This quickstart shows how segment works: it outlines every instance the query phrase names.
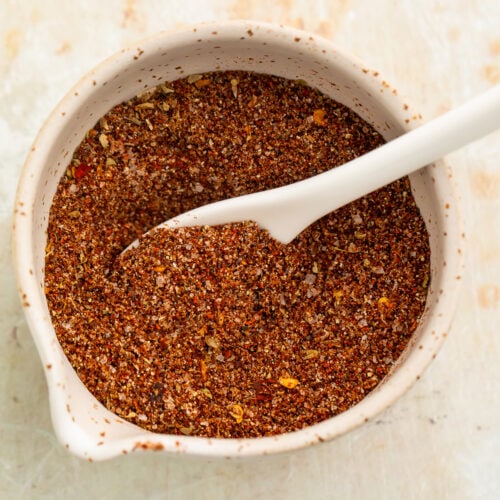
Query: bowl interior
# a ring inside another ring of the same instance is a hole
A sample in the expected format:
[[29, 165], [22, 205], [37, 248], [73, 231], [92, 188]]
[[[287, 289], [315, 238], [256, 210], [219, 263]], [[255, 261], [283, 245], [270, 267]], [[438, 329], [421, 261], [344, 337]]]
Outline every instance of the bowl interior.
[[389, 141], [417, 123], [417, 115], [379, 75], [325, 41], [296, 30], [260, 24], [237, 22], [218, 26], [208, 25], [168, 35], [160, 35], [112, 57], [85, 76], [67, 95], [51, 115], [38, 136], [28, 157], [19, 185], [16, 205], [14, 242], [19, 285], [28, 321], [46, 371], [54, 426], [60, 440], [74, 453], [90, 459], [103, 459], [134, 450], [151, 449], [202, 455], [250, 455], [295, 449], [314, 442], [330, 439], [360, 424], [386, 407], [412, 384], [435, 354], [448, 327], [456, 293], [457, 277], [460, 273], [462, 240], [451, 183], [445, 166], [440, 162], [410, 176], [414, 195], [429, 230], [431, 241], [432, 276], [426, 311], [412, 342], [389, 376], [363, 401], [343, 414], [308, 429], [277, 437], [242, 440], [221, 440], [153, 434], [124, 421], [108, 411], [87, 391], [69, 364], [55, 336], [43, 290], [46, 235], [50, 206], [60, 178], [64, 173], [74, 151], [89, 128], [113, 106], [163, 82], [206, 71], [237, 69], [269, 73], [291, 79], [302, 79], [331, 97], [350, 107], [373, 126]]

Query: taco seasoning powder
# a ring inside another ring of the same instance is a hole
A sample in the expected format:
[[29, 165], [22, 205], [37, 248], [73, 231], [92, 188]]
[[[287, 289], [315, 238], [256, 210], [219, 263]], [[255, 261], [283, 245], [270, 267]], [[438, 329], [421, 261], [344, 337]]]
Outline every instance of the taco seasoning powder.
[[424, 309], [430, 273], [429, 235], [414, 201], [408, 179], [402, 179], [322, 218], [287, 245], [282, 245], [250, 222], [220, 226], [156, 231], [142, 238], [139, 247], [120, 255], [132, 241], [162, 221], [202, 204], [295, 182], [346, 162], [384, 143], [380, 135], [357, 115], [301, 82], [248, 72], [222, 72], [197, 75], [163, 85], [114, 107], [85, 135], [60, 183], [51, 207], [46, 254], [46, 294], [56, 334], [72, 366], [92, 394], [116, 415], [154, 432], [220, 437], [255, 437], [294, 431], [336, 415], [362, 400], [387, 374], [408, 343]]

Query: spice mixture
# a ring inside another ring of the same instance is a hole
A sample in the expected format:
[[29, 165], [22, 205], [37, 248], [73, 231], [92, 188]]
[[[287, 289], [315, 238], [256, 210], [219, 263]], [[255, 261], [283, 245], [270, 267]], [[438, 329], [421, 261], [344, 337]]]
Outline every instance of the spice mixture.
[[387, 374], [408, 343], [424, 308], [430, 272], [428, 234], [405, 178], [320, 219], [288, 245], [280, 244], [251, 222], [220, 226], [155, 231], [143, 237], [138, 247], [120, 255], [132, 241], [162, 221], [206, 203], [294, 182], [342, 164], [384, 143], [380, 135], [354, 113], [301, 82], [248, 72], [220, 72], [196, 75], [170, 83], [114, 107], [86, 134], [61, 181], [51, 209], [46, 254], [46, 294], [57, 336], [69, 360], [88, 389], [112, 412], [142, 427], [157, 432], [218, 437], [254, 437], [298, 430], [344, 411], [364, 398]]

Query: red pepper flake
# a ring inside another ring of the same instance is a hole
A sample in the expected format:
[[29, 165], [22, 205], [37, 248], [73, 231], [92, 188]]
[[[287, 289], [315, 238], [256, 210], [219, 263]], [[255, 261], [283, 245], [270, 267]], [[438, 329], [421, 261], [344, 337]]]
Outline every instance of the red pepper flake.
[[234, 418], [237, 424], [239, 424], [243, 421], [244, 411], [241, 405], [237, 404], [233, 404], [230, 408], [229, 414]]
[[288, 389], [293, 389], [299, 384], [299, 380], [295, 378], [291, 377], [281, 377], [277, 380], [282, 386]]
[[388, 297], [383, 296], [378, 299], [378, 303], [379, 307], [384, 307], [390, 310], [394, 308], [394, 304], [393, 303]]
[[199, 79], [201, 80], [197, 80], [194, 84], [198, 89], [209, 86], [211, 82], [211, 80], [209, 79]]
[[200, 361], [200, 370], [202, 378], [205, 381], [207, 378], [207, 366], [204, 360], [202, 358]]
[[79, 180], [83, 178], [91, 169], [91, 166], [86, 163], [82, 162], [76, 167], [74, 174], [75, 179]]
[[315, 109], [313, 113], [313, 121], [317, 124], [323, 127], [326, 123], [325, 119], [326, 111], [323, 109]]

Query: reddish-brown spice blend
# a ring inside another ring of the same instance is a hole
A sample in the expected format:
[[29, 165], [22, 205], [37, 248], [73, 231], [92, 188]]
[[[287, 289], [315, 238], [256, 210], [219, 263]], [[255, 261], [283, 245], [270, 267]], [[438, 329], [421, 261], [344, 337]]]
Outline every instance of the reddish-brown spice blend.
[[413, 199], [407, 178], [396, 182], [321, 219], [288, 245], [279, 244], [252, 223], [156, 231], [143, 238], [139, 247], [119, 255], [137, 237], [167, 218], [205, 203], [294, 182], [337, 166], [384, 143], [381, 137], [354, 113], [304, 84], [272, 76], [241, 72], [221, 72], [198, 75], [161, 85], [156, 90], [116, 106], [86, 135], [59, 185], [50, 213], [46, 259], [46, 293], [58, 339], [81, 380], [107, 408], [129, 421], [152, 431], [219, 437], [253, 437], [293, 431], [338, 414], [360, 401], [383, 379], [407, 345], [424, 308], [429, 278], [429, 243], [426, 228]]

